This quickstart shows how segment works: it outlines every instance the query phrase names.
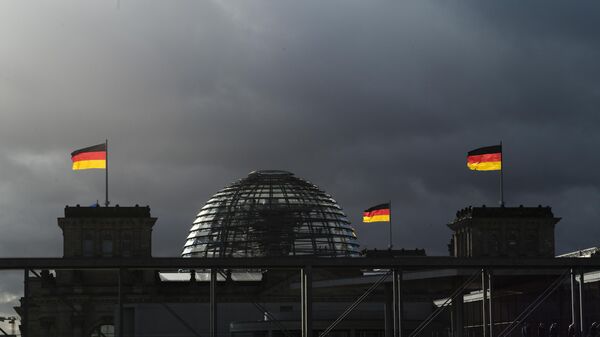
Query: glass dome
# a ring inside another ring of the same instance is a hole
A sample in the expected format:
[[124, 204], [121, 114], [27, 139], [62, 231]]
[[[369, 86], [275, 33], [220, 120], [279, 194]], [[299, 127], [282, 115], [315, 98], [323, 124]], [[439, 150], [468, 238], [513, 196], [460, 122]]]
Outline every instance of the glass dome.
[[237, 181], [215, 194], [202, 208], [192, 226], [182, 253], [182, 257], [253, 257], [311, 255], [331, 257], [342, 256], [358, 256], [359, 248], [355, 233], [343, 211], [333, 198], [311, 183], [296, 177], [291, 172], [264, 170], [251, 172], [246, 178]]

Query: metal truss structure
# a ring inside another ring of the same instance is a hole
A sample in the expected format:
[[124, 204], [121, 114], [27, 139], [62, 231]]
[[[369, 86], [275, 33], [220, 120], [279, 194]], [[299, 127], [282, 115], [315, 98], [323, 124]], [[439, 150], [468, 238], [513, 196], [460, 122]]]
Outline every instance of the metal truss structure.
[[358, 256], [359, 246], [354, 232], [345, 214], [335, 200], [312, 183], [296, 177], [291, 172], [270, 170], [252, 172], [245, 178], [237, 181], [215, 194], [202, 208], [192, 226], [182, 253], [182, 257], [245, 257], [310, 255], [331, 257], [348, 256]]
[[[118, 322], [122, 321], [124, 297], [122, 277], [125, 270], [170, 270], [178, 268], [210, 270], [210, 337], [217, 337], [217, 276], [219, 270], [233, 268], [264, 269], [292, 269], [300, 271], [302, 337], [313, 337], [312, 323], [313, 319], [312, 302], [313, 272], [319, 269], [342, 268], [362, 268], [386, 270], [385, 275], [393, 277], [393, 290], [390, 301], [393, 309], [393, 337], [402, 337], [402, 272], [407, 271], [423, 271], [456, 268], [466, 270], [479, 270], [483, 292], [482, 311], [484, 319], [483, 329], [485, 337], [493, 337], [491, 304], [494, 294], [492, 286], [493, 274], [494, 270], [511, 270], [517, 273], [535, 270], [547, 270], [571, 274], [572, 320], [583, 332], [583, 323], [578, 322], [583, 315], [581, 288], [584, 271], [600, 270], [600, 259], [588, 258], [542, 258], [520, 259], [492, 258], [415, 257], [385, 258], [354, 258], [282, 257], [276, 258], [126, 258], [119, 259], [59, 258], [0, 258], [0, 270], [24, 270], [25, 289], [22, 305], [22, 328], [23, 336], [27, 337], [28, 305], [28, 286], [30, 271], [37, 269], [112, 270], [118, 271]], [[556, 289], [556, 281], [552, 283], [530, 307], [535, 309], [545, 298], [546, 294]], [[466, 287], [463, 283], [452, 292], [451, 298], [456, 298], [455, 293]], [[579, 296], [576, 290], [575, 277], [579, 273]], [[117, 337], [123, 336], [122, 325], [118, 325]], [[529, 314], [525, 311], [520, 317]], [[356, 302], [362, 301], [362, 295]]]

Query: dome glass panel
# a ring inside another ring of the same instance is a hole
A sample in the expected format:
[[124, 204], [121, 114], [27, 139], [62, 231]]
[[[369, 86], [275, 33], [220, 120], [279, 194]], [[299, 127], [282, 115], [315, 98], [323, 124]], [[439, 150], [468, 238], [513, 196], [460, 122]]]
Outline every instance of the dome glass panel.
[[359, 247], [355, 233], [342, 209], [331, 196], [309, 182], [296, 177], [290, 171], [253, 171], [245, 178], [237, 181], [218, 192], [206, 202], [193, 223], [182, 253], [182, 257], [250, 257], [312, 255], [330, 257], [359, 255]]

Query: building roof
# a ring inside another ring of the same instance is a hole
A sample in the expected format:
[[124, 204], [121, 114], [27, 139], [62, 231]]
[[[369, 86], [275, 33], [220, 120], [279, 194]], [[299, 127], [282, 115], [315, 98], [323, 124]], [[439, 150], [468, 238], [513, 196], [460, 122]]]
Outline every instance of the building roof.
[[359, 254], [359, 247], [355, 233], [342, 209], [332, 197], [308, 181], [301, 179], [286, 171], [264, 170], [251, 172], [248, 176], [233, 183], [216, 193], [201, 209], [192, 225], [182, 253], [182, 257], [249, 257], [311, 255], [332, 257], [337, 256], [355, 256]]
[[471, 218], [554, 218], [552, 210], [550, 206], [543, 207], [540, 205], [536, 207], [526, 207], [522, 206], [516, 207], [487, 207], [484, 205], [480, 207], [474, 207], [470, 206], [456, 212], [456, 219], [452, 222], [455, 222]]
[[65, 206], [65, 218], [94, 218], [98, 217], [105, 218], [109, 217], [110, 218], [116, 217], [120, 218], [133, 217], [139, 218], [150, 217], [150, 206], [141, 206], [137, 205], [132, 207], [120, 207], [118, 204], [114, 207], [101, 207], [96, 205], [87, 207], [83, 207], [79, 205], [73, 206]]

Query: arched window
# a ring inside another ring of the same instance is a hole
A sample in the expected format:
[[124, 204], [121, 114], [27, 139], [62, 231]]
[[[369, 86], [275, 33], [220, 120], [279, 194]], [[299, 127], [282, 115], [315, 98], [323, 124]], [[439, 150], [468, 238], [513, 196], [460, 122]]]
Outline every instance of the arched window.
[[104, 324], [106, 325], [101, 325], [92, 330], [90, 337], [115, 337], [115, 332], [114, 325]]

